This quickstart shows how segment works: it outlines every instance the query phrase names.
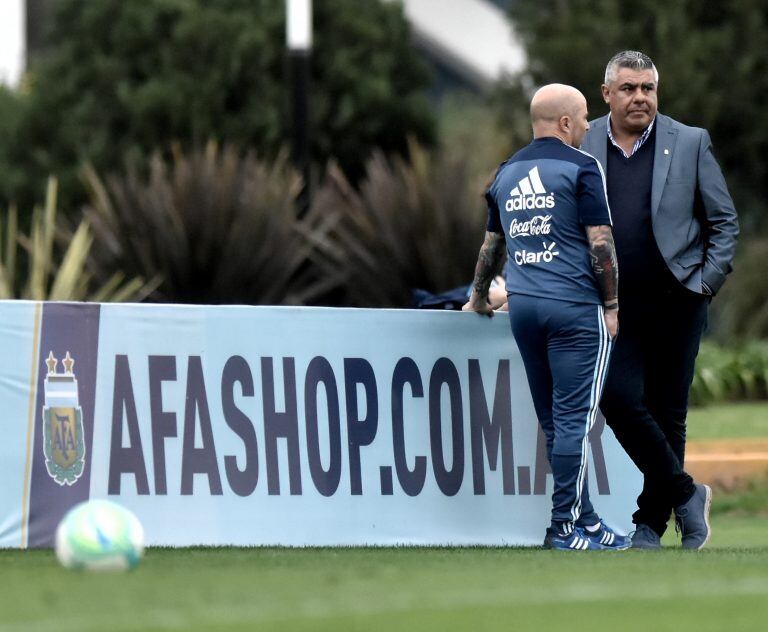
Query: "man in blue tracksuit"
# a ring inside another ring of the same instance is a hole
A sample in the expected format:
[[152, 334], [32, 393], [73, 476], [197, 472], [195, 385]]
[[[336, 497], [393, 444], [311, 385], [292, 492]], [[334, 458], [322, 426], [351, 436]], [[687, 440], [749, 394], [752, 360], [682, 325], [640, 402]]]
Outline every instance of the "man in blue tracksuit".
[[479, 254], [471, 298], [464, 308], [488, 315], [494, 314], [487, 300], [490, 281], [503, 263], [505, 245], [509, 261], [506, 268], [511, 324], [525, 367], [538, 419], [545, 436], [554, 480], [552, 519], [544, 540], [545, 547], [574, 550], [627, 548], [630, 541], [603, 524], [590, 503], [585, 483], [588, 457], [588, 432], [595, 421], [613, 340], [618, 330], [618, 273], [603, 173], [595, 158], [577, 149], [588, 127], [586, 101], [578, 89], [554, 83], [539, 90], [530, 102], [534, 141], [503, 163], [486, 195], [489, 210], [486, 238]]

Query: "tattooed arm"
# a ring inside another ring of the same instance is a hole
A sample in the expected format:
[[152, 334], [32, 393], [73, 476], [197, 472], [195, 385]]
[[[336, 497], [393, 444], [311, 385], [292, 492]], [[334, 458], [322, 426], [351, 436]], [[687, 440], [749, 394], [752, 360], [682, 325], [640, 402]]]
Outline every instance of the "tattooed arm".
[[485, 239], [479, 253], [477, 262], [470, 301], [462, 308], [466, 311], [475, 311], [481, 314], [493, 316], [493, 309], [488, 300], [488, 292], [492, 280], [500, 271], [504, 263], [505, 247], [505, 238], [502, 233], [486, 232]]
[[605, 322], [611, 337], [615, 336], [618, 330], [618, 268], [614, 241], [611, 227], [606, 225], [586, 226], [586, 232], [589, 244], [589, 253], [592, 266], [600, 289], [605, 311]]

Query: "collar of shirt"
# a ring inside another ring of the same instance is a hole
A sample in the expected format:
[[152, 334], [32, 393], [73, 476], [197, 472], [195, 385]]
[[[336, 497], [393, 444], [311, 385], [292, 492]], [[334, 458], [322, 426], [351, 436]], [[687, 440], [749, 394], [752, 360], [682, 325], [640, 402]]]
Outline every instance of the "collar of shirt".
[[612, 123], [609, 115], [609, 118], [607, 128], [607, 134], [610, 141], [615, 147], [619, 149], [624, 157], [628, 158], [634, 154], [647, 140], [654, 126], [656, 117], [654, 117], [649, 125], [643, 132], [633, 145], [631, 152], [627, 154], [622, 147], [618, 145], [614, 138], [612, 131]]
[[541, 136], [533, 139], [532, 143], [555, 142], [567, 145], [567, 143], [558, 137], [554, 136]]

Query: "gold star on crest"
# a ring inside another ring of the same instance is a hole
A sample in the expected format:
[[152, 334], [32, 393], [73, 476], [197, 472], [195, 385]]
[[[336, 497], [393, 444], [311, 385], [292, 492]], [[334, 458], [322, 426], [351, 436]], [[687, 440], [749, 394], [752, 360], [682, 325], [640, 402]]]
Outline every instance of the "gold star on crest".
[[49, 355], [45, 362], [47, 366], [49, 374], [55, 374], [58, 361], [53, 355], [52, 351], [49, 351]]
[[68, 375], [72, 375], [74, 363], [75, 363], [74, 359], [70, 355], [68, 350], [65, 357], [62, 361], [65, 373]]

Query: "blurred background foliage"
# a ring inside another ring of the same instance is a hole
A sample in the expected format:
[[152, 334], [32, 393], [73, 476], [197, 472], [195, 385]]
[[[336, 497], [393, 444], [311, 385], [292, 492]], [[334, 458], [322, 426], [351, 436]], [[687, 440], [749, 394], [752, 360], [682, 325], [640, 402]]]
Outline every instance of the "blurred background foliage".
[[[0, 197], [32, 202], [49, 173], [60, 175], [63, 201], [71, 204], [82, 200], [77, 174], [81, 163], [88, 160], [102, 170], [122, 169], [126, 162], [146, 161], [155, 150], [167, 151], [173, 141], [185, 147], [202, 146], [210, 139], [256, 150], [265, 157], [276, 157], [290, 135], [289, 83], [285, 79], [285, 0], [131, 0], [56, 0], [44, 50], [32, 63], [20, 94], [0, 93], [0, 139], [5, 140], [0, 156], [11, 169], [0, 163]], [[411, 45], [408, 26], [400, 6], [368, 0], [324, 0], [314, 4], [315, 36], [312, 59], [312, 154], [320, 166], [333, 156], [352, 180], [360, 179], [365, 159], [375, 147], [389, 153], [405, 153], [409, 136], [429, 145], [435, 141], [434, 121], [425, 93], [431, 76]]]
[[608, 112], [600, 94], [606, 63], [617, 51], [628, 49], [643, 50], [653, 59], [659, 71], [659, 110], [689, 125], [700, 126], [709, 130], [717, 158], [721, 162], [743, 224], [750, 230], [768, 230], [768, 203], [762, 189], [768, 175], [768, 112], [759, 96], [768, 89], [768, 3], [764, 0], [722, 0], [717, 2], [652, 0], [629, 2], [617, 0], [516, 0], [508, 11], [528, 55], [528, 70], [505, 87], [514, 97], [521, 88], [556, 81], [572, 84], [585, 93], [592, 118]]
[[322, 250], [329, 269], [345, 280], [338, 302], [345, 305], [379, 307], [407, 307], [411, 305], [413, 288], [421, 288], [434, 294], [470, 282], [484, 233], [485, 213], [483, 198], [487, 177], [472, 172], [470, 154], [446, 151], [434, 156], [414, 143], [411, 147], [409, 163], [402, 159], [389, 160], [379, 151], [367, 162], [366, 177], [357, 189], [351, 186], [339, 169], [330, 169], [326, 182], [316, 197], [315, 211], [326, 217], [338, 213]]
[[155, 301], [182, 303], [311, 304], [341, 285], [340, 278], [317, 266], [315, 242], [321, 241], [326, 230], [321, 217], [312, 209], [301, 221], [296, 218], [295, 203], [301, 184], [298, 174], [288, 165], [283, 153], [271, 161], [262, 161], [253, 154], [241, 155], [233, 146], [221, 149], [212, 141], [203, 149], [184, 153], [177, 147], [169, 164], [159, 153], [150, 158], [149, 173], [145, 175], [130, 167], [125, 174], [114, 174], [102, 180], [91, 166], [85, 172], [91, 196], [85, 214], [96, 236], [90, 261], [90, 272], [101, 281], [115, 268], [132, 275], [159, 280], [150, 298]]
[[[209, 303], [296, 304], [407, 307], [415, 287], [438, 293], [470, 282], [484, 226], [482, 191], [500, 161], [530, 140], [527, 102], [534, 87], [557, 80], [577, 86], [587, 97], [593, 118], [608, 112], [599, 90], [607, 60], [618, 50], [633, 48], [648, 52], [660, 69], [660, 110], [686, 123], [708, 128], [741, 217], [743, 230], [735, 271], [712, 306], [708, 342], [703, 346], [691, 397], [698, 403], [735, 398], [766, 397], [766, 347], [758, 339], [768, 339], [768, 276], [761, 272], [768, 253], [768, 204], [761, 189], [768, 176], [768, 111], [759, 99], [768, 80], [768, 0], [726, 0], [716, 3], [656, 0], [517, 0], [503, 3], [528, 57], [527, 69], [485, 93], [469, 88], [435, 96], [429, 67], [416, 47], [401, 5], [373, 0], [323, 0], [314, 3], [314, 46], [312, 55], [311, 136], [316, 178], [313, 205], [305, 218], [297, 220], [294, 211], [301, 180], [284, 157], [292, 126], [285, 54], [284, 0], [55, 0], [42, 50], [32, 57], [25, 78], [17, 91], [0, 87], [0, 205], [7, 209], [2, 227], [3, 295]], [[58, 202], [51, 203], [52, 189], [45, 184], [51, 174], [58, 179]], [[65, 269], [70, 281], [54, 281]]]
[[720, 345], [708, 339], [702, 343], [697, 360], [694, 378], [690, 394], [690, 400], [693, 405], [701, 405], [728, 401], [768, 399], [768, 341], [753, 340], [747, 343], [727, 346]]
[[211, 142], [205, 149], [184, 153], [177, 146], [170, 164], [158, 153], [151, 159], [147, 176], [130, 167], [127, 172], [100, 177], [91, 165], [85, 171], [90, 200], [84, 212], [96, 238], [89, 261], [91, 275], [102, 282], [112, 269], [158, 281], [150, 300], [181, 303], [320, 304], [378, 307], [409, 307], [414, 287], [436, 292], [469, 282], [483, 235], [485, 213], [482, 196], [488, 176], [471, 173], [468, 153], [443, 151], [437, 157], [413, 141], [409, 150], [410, 160], [389, 157], [377, 150], [366, 164], [365, 177], [355, 188], [337, 164], [331, 164], [308, 213], [298, 220], [294, 209], [301, 181], [282, 154], [270, 162]]
[[123, 271], [113, 272], [96, 282], [86, 269], [94, 239], [93, 234], [87, 220], [82, 220], [71, 233], [67, 231], [57, 222], [57, 198], [58, 184], [55, 178], [49, 178], [44, 207], [36, 207], [32, 212], [29, 235], [19, 231], [17, 208], [12, 205], [4, 215], [4, 221], [0, 222], [0, 299], [56, 300], [109, 302], [132, 301], [141, 301], [153, 291], [155, 282], [146, 283], [140, 276], [126, 281]]
[[766, 261], [768, 261], [768, 235], [759, 231], [752, 234], [748, 232], [741, 237], [734, 266], [735, 270], [712, 303], [711, 332], [722, 344], [733, 340], [768, 339], [768, 276], [765, 270]]

